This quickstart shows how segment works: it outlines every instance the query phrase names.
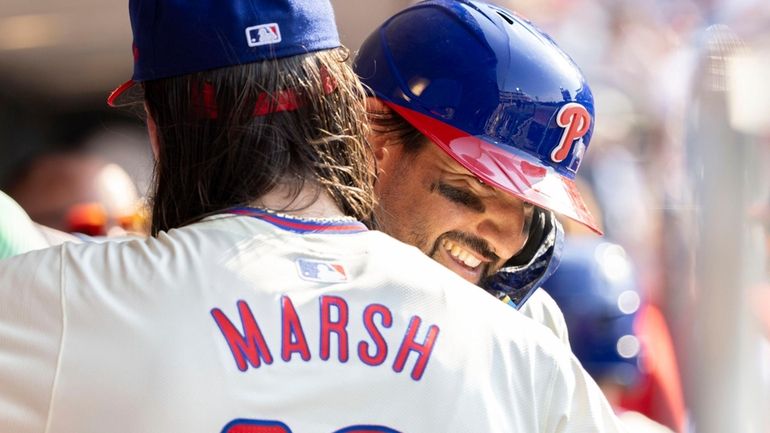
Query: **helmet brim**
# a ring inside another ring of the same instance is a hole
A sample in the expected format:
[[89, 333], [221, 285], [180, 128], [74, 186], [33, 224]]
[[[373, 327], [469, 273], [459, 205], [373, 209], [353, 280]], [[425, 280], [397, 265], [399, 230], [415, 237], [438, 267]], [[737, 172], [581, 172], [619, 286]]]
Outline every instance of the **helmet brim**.
[[382, 100], [385, 104], [396, 112], [437, 145], [456, 161], [484, 182], [536, 206], [559, 213], [585, 226], [599, 235], [603, 234], [580, 194], [574, 180], [559, 173], [552, 167], [543, 165], [536, 159], [519, 150], [509, 146], [495, 145], [493, 139], [483, 136], [474, 136], [429, 116], [388, 101]]

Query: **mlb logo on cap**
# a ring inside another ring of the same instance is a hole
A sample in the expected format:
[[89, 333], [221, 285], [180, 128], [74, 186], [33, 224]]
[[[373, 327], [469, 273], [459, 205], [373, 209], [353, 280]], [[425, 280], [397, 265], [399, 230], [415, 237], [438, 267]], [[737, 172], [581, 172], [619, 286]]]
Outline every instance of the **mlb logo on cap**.
[[281, 42], [281, 38], [280, 29], [277, 23], [272, 23], [268, 24], [264, 24], [246, 28], [246, 34], [248, 46], [253, 47], [271, 44], [275, 44]]

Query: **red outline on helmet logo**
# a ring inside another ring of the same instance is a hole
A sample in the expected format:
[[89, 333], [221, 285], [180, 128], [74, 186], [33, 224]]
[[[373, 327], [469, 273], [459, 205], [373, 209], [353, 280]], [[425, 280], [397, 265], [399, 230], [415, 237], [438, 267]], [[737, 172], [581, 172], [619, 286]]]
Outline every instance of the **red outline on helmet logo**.
[[591, 117], [587, 109], [583, 106], [577, 103], [572, 102], [562, 106], [556, 116], [556, 121], [558, 125], [564, 129], [558, 145], [553, 150], [551, 154], [551, 159], [558, 163], [564, 161], [569, 153], [575, 140], [582, 138], [588, 131], [591, 125]]

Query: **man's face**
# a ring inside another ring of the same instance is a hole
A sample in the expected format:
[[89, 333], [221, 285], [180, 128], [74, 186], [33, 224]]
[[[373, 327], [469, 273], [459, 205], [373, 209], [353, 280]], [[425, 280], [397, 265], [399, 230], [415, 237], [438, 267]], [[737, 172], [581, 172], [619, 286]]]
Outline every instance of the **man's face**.
[[405, 153], [401, 144], [386, 145], [377, 155], [380, 172], [376, 186], [379, 202], [375, 215], [383, 231], [404, 242], [415, 246], [432, 258], [474, 284], [478, 284], [482, 278], [493, 273], [522, 248], [527, 239], [528, 225], [533, 209], [531, 205], [483, 183], [433, 143], [427, 142], [415, 153]]

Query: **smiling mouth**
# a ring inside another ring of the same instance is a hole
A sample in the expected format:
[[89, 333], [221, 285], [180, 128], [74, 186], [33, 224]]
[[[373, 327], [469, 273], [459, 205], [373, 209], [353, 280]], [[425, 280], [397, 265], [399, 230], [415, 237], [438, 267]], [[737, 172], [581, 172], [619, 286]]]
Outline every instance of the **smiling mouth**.
[[459, 244], [447, 239], [441, 241], [441, 246], [454, 259], [472, 270], [477, 270], [481, 264], [489, 260], [479, 258], [475, 253]]

